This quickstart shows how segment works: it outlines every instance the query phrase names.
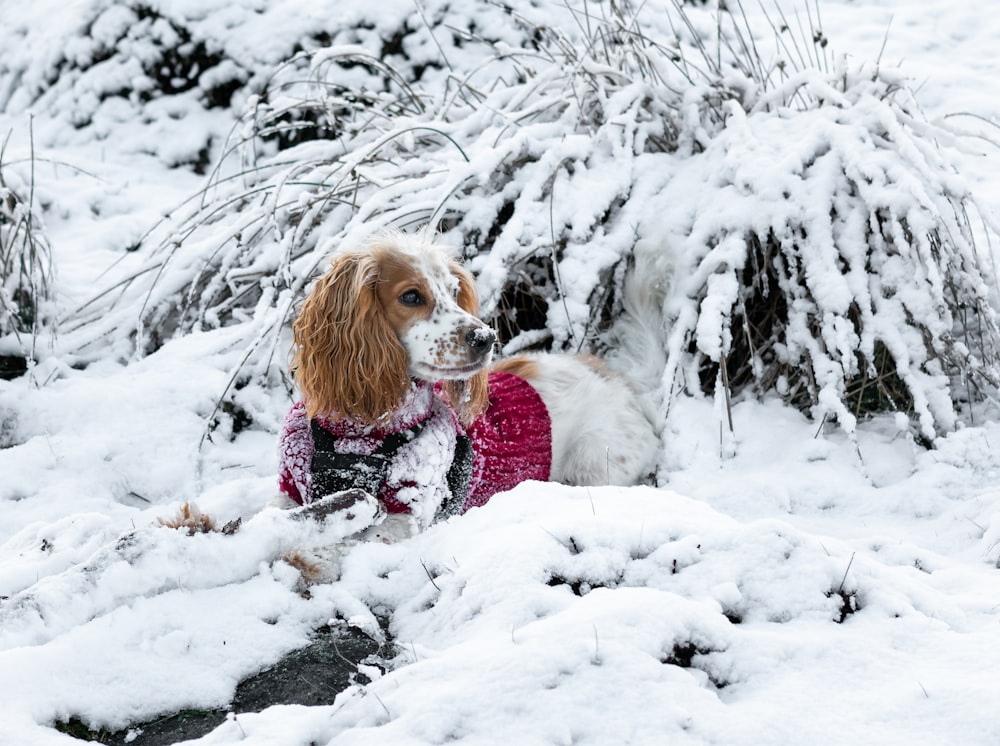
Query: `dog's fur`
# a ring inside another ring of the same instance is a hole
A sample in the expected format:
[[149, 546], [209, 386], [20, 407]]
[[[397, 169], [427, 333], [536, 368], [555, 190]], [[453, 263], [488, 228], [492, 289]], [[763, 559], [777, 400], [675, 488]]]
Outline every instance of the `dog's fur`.
[[478, 300], [473, 279], [444, 246], [419, 234], [387, 233], [360, 248], [338, 252], [329, 271], [317, 281], [293, 327], [295, 348], [292, 366], [309, 417], [346, 418], [378, 428], [402, 404], [414, 380], [439, 383], [442, 398], [453, 408], [463, 426], [471, 423], [487, 409], [489, 370], [511, 373], [531, 383], [548, 409], [552, 425], [552, 480], [574, 485], [635, 484], [651, 473], [657, 451], [655, 434], [626, 382], [608, 371], [597, 358], [546, 354], [515, 357], [492, 364], [496, 334], [477, 317]]

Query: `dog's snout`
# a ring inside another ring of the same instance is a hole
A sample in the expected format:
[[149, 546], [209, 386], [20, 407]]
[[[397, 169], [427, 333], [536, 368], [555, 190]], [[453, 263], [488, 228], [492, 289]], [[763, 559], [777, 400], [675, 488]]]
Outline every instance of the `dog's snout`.
[[482, 355], [491, 349], [497, 340], [496, 333], [488, 327], [483, 326], [471, 329], [466, 333], [465, 342], [468, 348], [473, 352]]

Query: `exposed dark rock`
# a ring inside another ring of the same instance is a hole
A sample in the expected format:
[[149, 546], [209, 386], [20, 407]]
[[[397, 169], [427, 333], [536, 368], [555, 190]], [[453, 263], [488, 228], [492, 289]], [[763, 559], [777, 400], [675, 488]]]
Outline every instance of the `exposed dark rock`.
[[11, 380], [19, 377], [27, 372], [27, 362], [24, 357], [9, 355], [0, 355], [0, 379]]
[[380, 644], [356, 629], [339, 627], [324, 627], [317, 631], [316, 639], [304, 648], [294, 651], [271, 667], [242, 682], [237, 689], [230, 708], [209, 710], [185, 710], [114, 732], [90, 729], [77, 718], [55, 724], [57, 730], [82, 740], [107, 744], [129, 744], [133, 746], [167, 746], [206, 735], [222, 723], [230, 711], [236, 713], [259, 712], [273, 705], [296, 704], [311, 706], [331, 704], [339, 693], [356, 681], [359, 664], [380, 651]]

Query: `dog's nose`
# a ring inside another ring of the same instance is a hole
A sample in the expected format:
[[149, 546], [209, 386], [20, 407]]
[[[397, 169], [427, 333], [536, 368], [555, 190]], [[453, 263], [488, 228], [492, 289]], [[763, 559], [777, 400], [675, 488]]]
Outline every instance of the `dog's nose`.
[[492, 348], [497, 340], [496, 333], [488, 327], [477, 327], [468, 331], [465, 337], [465, 342], [468, 348], [473, 352], [482, 355]]

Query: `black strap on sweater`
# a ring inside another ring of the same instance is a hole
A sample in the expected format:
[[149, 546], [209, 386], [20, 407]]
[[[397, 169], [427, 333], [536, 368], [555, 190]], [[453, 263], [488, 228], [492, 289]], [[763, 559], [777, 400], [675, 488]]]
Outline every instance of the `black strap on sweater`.
[[442, 503], [435, 517], [435, 521], [442, 520], [460, 513], [468, 495], [471, 482], [473, 467], [473, 450], [471, 438], [464, 435], [457, 435], [454, 455], [447, 477], [447, 481], [451, 496]]
[[[335, 449], [337, 438], [313, 419], [310, 424], [314, 447], [311, 465], [312, 479], [312, 493], [315, 499], [334, 493], [354, 488], [359, 488], [377, 497], [387, 480], [392, 460], [399, 449], [419, 436], [425, 426], [423, 422], [401, 432], [389, 434], [372, 454], [339, 453]], [[455, 453], [447, 477], [450, 496], [439, 509], [435, 521], [460, 512], [468, 494], [471, 479], [473, 456], [471, 441], [467, 436], [459, 435], [456, 441]]]
[[371, 454], [338, 453], [335, 449], [337, 438], [324, 428], [314, 419], [310, 423], [314, 447], [311, 468], [313, 480], [312, 491], [315, 498], [353, 488], [360, 488], [377, 497], [382, 485], [386, 482], [392, 459], [399, 448], [416, 438], [423, 429], [425, 423], [419, 423], [406, 430], [388, 435], [380, 446]]

